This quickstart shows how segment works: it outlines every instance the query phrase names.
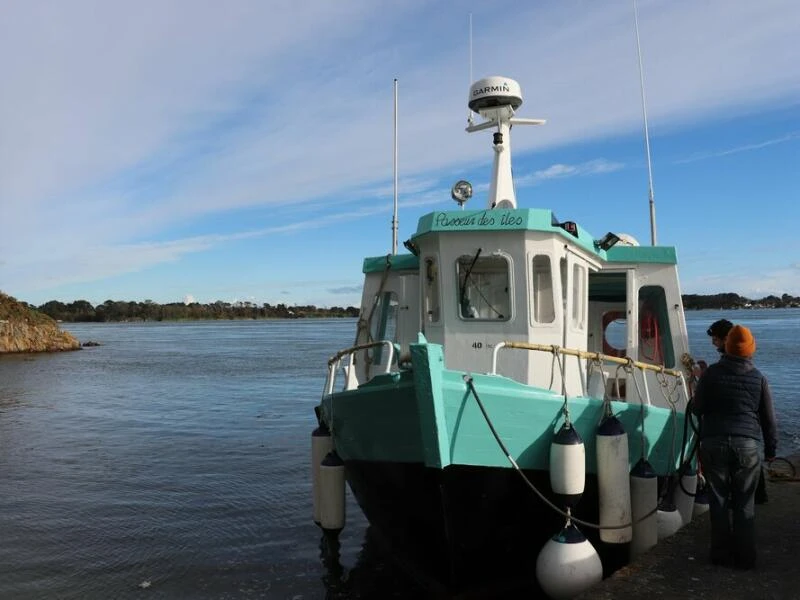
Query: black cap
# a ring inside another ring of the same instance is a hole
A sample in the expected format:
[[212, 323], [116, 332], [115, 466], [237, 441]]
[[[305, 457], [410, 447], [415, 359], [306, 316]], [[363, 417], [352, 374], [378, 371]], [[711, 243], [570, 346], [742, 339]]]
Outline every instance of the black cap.
[[723, 339], [728, 335], [729, 331], [733, 328], [734, 324], [725, 318], [720, 320], [716, 321], [707, 329], [707, 333], [709, 336], [716, 337]]

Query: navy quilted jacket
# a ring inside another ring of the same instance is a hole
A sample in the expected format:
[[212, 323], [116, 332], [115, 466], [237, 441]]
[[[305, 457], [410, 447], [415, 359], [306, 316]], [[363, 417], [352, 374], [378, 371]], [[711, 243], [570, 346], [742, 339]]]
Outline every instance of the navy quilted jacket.
[[701, 438], [724, 435], [732, 435], [749, 437], [759, 440], [763, 438], [766, 459], [775, 457], [777, 445], [777, 426], [771, 393], [767, 380], [749, 359], [725, 354], [717, 363], [710, 365], [700, 378], [695, 391], [693, 411], [702, 418]]

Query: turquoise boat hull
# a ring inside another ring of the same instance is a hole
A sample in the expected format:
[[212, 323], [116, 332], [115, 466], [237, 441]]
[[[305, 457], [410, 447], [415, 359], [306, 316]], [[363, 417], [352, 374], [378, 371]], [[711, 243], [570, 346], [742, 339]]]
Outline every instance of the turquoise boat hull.
[[[530, 489], [498, 444], [476, 399], [476, 393], [498, 435], [526, 478], [551, 501], [557, 501], [550, 489], [549, 470], [550, 443], [564, 421], [564, 396], [549, 390], [527, 386], [502, 376], [453, 371], [445, 368], [441, 345], [422, 343], [411, 345], [411, 368], [377, 376], [357, 388], [324, 396], [319, 416], [331, 431], [337, 452], [344, 461], [348, 483], [367, 519], [392, 545], [393, 552], [403, 554], [445, 585], [474, 589], [488, 578], [508, 583], [517, 577], [532, 583], [536, 558], [543, 544], [563, 527], [566, 519], [543, 502]], [[628, 433], [630, 468], [644, 456], [660, 476], [667, 477], [679, 468], [683, 449], [693, 442], [690, 434], [684, 439], [684, 414], [667, 409], [612, 401], [611, 408]], [[585, 443], [587, 476], [584, 492], [572, 515], [595, 524], [598, 520], [595, 431], [606, 410], [602, 399], [568, 398], [569, 418]], [[581, 528], [602, 555], [606, 575], [627, 562], [628, 544], [603, 544], [595, 529]], [[466, 382], [470, 377], [475, 394]]]
[[[412, 369], [376, 376], [356, 389], [327, 395], [322, 402], [322, 418], [332, 432], [337, 451], [343, 460], [419, 463], [426, 467], [442, 469], [454, 465], [513, 469], [494, 437], [475, 397], [464, 377], [471, 377], [474, 388], [503, 443], [521, 468], [531, 470], [548, 470], [551, 439], [564, 422], [564, 396], [550, 390], [524, 385], [502, 376], [466, 373], [444, 369], [441, 347], [435, 344], [415, 344], [411, 346]], [[644, 457], [661, 476], [674, 472], [680, 465], [680, 446], [691, 441], [683, 439], [684, 413], [654, 406], [613, 401], [610, 408], [624, 426], [629, 438], [630, 467]], [[595, 431], [606, 410], [602, 399], [578, 397], [567, 399], [570, 421], [585, 443], [587, 473], [596, 474]]]

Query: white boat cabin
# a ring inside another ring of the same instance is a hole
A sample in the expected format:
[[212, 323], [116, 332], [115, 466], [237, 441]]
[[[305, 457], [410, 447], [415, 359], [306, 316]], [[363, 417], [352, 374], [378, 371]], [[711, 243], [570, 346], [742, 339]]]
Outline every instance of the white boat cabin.
[[[689, 348], [678, 280], [675, 251], [669, 247], [639, 246], [624, 242], [607, 249], [573, 222], [559, 223], [548, 209], [496, 209], [492, 210], [435, 212], [421, 218], [416, 235], [406, 244], [415, 253], [368, 259], [364, 262], [365, 278], [358, 343], [391, 339], [403, 356], [421, 332], [428, 342], [443, 345], [446, 369], [492, 373], [494, 346], [505, 341], [525, 342], [593, 352], [681, 369], [680, 358]], [[610, 397], [639, 402], [635, 386], [628, 386], [625, 370], [606, 364], [604, 378], [590, 382], [592, 370], [587, 360], [569, 356], [556, 363], [551, 353], [502, 349], [498, 356], [496, 372], [526, 384], [562, 391], [562, 380], [569, 396], [601, 395], [603, 382]], [[360, 383], [393, 366], [376, 367], [388, 357], [382, 348], [372, 349], [369, 360], [357, 361], [357, 378]], [[648, 373], [650, 390], [659, 384], [654, 373]]]

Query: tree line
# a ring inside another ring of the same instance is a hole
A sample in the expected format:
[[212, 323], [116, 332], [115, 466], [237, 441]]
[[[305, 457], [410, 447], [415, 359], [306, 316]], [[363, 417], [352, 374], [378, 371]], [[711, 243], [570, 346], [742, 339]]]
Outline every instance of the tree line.
[[700, 295], [694, 294], [682, 295], [684, 310], [709, 309], [730, 309], [753, 308], [795, 308], [800, 307], [800, 297], [795, 297], [785, 293], [781, 296], [769, 295], [760, 299], [750, 299], [734, 293], [722, 293], [710, 295]]
[[34, 308], [58, 321], [69, 322], [165, 321], [184, 320], [221, 320], [242, 319], [346, 317], [358, 317], [360, 309], [353, 307], [339, 307], [321, 308], [311, 305], [303, 306], [279, 304], [274, 306], [267, 303], [259, 305], [252, 302], [229, 302], [217, 301], [209, 304], [193, 303], [174, 303], [160, 304], [147, 299], [143, 302], [109, 300], [95, 306], [85, 300], [79, 300], [69, 303], [65, 303], [53, 300]]
[[[68, 303], [53, 300], [39, 306], [27, 305], [58, 321], [69, 322], [161, 321], [168, 320], [219, 320], [242, 319], [344, 317], [359, 317], [359, 309], [354, 306], [322, 308], [311, 305], [302, 306], [279, 304], [273, 306], [268, 303], [259, 304], [251, 302], [228, 302], [218, 301], [206, 304], [196, 303], [174, 303], [160, 304], [148, 299], [142, 302], [109, 300], [95, 306], [83, 299]], [[714, 309], [773, 308], [800, 307], [800, 298], [785, 294], [779, 297], [772, 295], [756, 300], [747, 298], [734, 293], [722, 293], [709, 295], [686, 294], [682, 296], [685, 310]]]

